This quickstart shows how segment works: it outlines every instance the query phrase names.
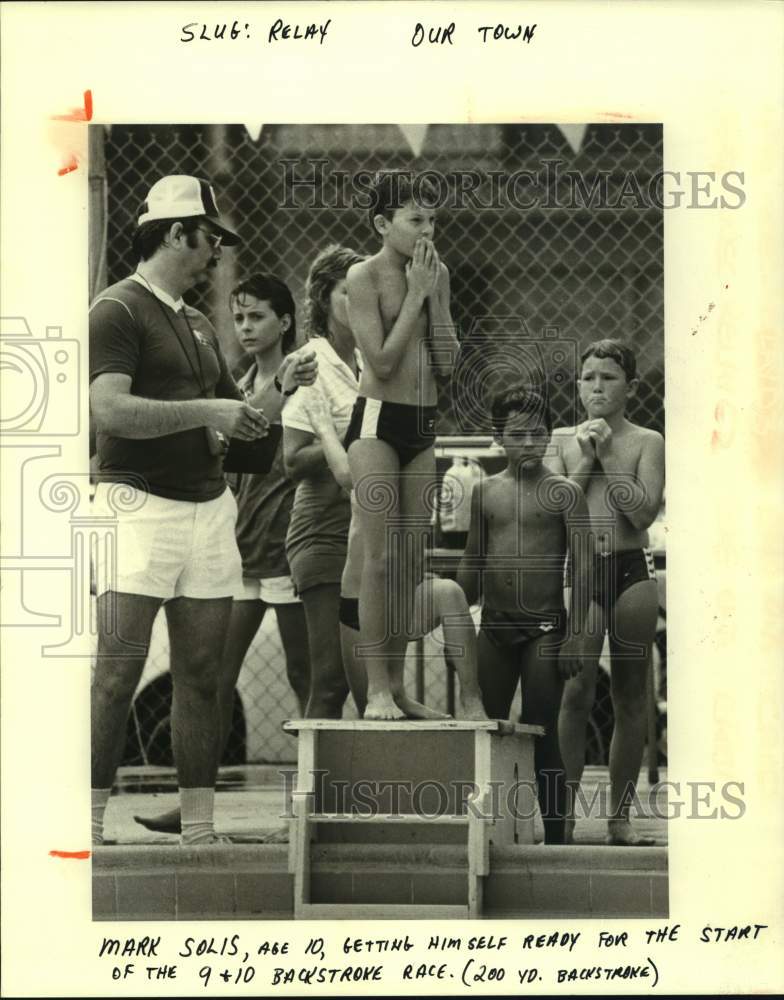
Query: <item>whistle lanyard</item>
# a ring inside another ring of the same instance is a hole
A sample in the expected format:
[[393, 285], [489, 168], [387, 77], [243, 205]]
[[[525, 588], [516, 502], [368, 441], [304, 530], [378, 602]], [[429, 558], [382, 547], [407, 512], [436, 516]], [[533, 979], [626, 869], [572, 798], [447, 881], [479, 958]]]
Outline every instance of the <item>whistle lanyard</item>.
[[191, 358], [176, 326], [169, 315], [164, 305], [155, 293], [150, 284], [144, 276], [140, 275], [147, 285], [152, 295], [159, 307], [164, 317], [171, 328], [184, 355], [202, 396], [207, 398], [207, 389], [197, 340], [186, 313], [184, 304], [182, 311], [182, 316], [189, 330], [196, 355], [196, 360], [198, 367], [198, 371]]

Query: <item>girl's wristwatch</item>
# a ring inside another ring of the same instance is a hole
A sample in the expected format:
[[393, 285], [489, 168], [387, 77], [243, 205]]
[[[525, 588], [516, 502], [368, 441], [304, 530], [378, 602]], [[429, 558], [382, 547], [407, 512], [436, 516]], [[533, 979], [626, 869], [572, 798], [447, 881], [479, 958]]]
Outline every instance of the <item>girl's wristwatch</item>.
[[273, 382], [274, 386], [279, 393], [287, 397], [292, 395], [296, 392], [299, 387], [297, 384], [293, 388], [286, 392], [283, 391], [283, 388], [277, 374], [275, 374]]

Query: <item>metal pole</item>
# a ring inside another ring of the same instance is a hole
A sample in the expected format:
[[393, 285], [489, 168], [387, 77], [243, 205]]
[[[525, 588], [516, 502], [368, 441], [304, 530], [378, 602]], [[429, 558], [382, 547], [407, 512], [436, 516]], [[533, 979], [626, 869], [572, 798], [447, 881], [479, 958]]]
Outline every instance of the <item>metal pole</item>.
[[[223, 350], [228, 359], [236, 359], [238, 355], [237, 347], [229, 311], [229, 295], [237, 280], [236, 254], [238, 247], [224, 252], [219, 266], [215, 269], [211, 283], [211, 306], [209, 318], [217, 332]], [[209, 180], [213, 185], [220, 212], [230, 225], [234, 228], [233, 205], [229, 201], [231, 175], [231, 159], [228, 138], [228, 127], [224, 124], [207, 125], [206, 133], [209, 150]]]
[[424, 638], [421, 637], [416, 640], [415, 677], [415, 699], [423, 704], [425, 704], [424, 664]]
[[89, 198], [88, 211], [89, 267], [89, 301], [91, 302], [107, 285], [106, 243], [108, 218], [107, 205], [108, 192], [105, 156], [105, 125], [88, 125], [88, 180]]
[[657, 709], [654, 682], [652, 657], [649, 656], [646, 679], [647, 709], [647, 745], [648, 779], [651, 785], [657, 784], [659, 780], [658, 759], [657, 722]]

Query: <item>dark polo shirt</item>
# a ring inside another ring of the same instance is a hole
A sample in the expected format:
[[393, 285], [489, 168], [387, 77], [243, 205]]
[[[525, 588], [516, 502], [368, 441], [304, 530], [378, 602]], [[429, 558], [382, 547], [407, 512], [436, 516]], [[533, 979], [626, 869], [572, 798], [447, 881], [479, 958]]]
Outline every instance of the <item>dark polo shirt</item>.
[[[181, 401], [203, 398], [243, 398], [229, 372], [214, 329], [202, 313], [184, 304], [185, 315], [175, 310], [134, 279], [127, 278], [104, 290], [92, 305], [89, 315], [90, 382], [103, 373], [117, 373], [131, 376], [131, 394], [154, 400]], [[98, 474], [101, 481], [122, 482], [137, 486], [141, 476], [148, 492], [169, 499], [202, 502], [217, 498], [226, 490], [221, 457], [210, 453], [205, 428], [201, 427], [164, 436], [138, 440], [97, 433]]]

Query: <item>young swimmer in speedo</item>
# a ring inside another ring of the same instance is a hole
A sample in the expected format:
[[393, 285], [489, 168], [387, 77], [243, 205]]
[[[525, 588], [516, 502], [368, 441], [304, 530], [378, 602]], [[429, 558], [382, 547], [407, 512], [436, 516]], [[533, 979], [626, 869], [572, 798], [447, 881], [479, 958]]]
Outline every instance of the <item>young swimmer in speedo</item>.
[[[464, 593], [456, 582], [428, 575], [417, 588], [414, 599], [413, 628], [406, 641], [414, 641], [443, 626], [443, 652], [446, 662], [454, 667], [459, 678], [461, 718], [469, 720], [483, 720], [487, 718], [482, 703], [477, 676], [477, 644], [476, 631]], [[358, 596], [363, 562], [362, 539], [347, 455], [328, 412], [317, 396], [308, 400], [307, 407], [311, 422], [321, 442], [326, 460], [337, 482], [347, 491], [351, 491], [352, 511], [347, 557], [341, 583], [340, 611], [341, 643], [346, 674], [358, 712], [362, 716], [367, 703], [368, 678], [364, 661], [358, 651], [361, 644]]]
[[[543, 463], [552, 430], [546, 398], [524, 384], [501, 391], [492, 404], [493, 435], [507, 455], [507, 467], [499, 474], [486, 478], [473, 491], [469, 534], [457, 579], [470, 602], [484, 598], [478, 643], [479, 679], [485, 709], [491, 718], [507, 719], [519, 682], [522, 695], [521, 722], [543, 726], [546, 734], [535, 741], [534, 765], [546, 844], [564, 843], [566, 804], [565, 774], [558, 743], [558, 716], [564, 681], [581, 670], [582, 632], [588, 606], [590, 531], [587, 505], [580, 489], [561, 475], [554, 475]], [[575, 568], [569, 615], [564, 607], [563, 576], [567, 551]]]
[[351, 267], [347, 276], [349, 320], [365, 362], [353, 415], [345, 440], [356, 496], [355, 509], [364, 549], [359, 598], [363, 653], [368, 675], [366, 719], [433, 718], [433, 713], [405, 694], [403, 683], [405, 648], [413, 628], [414, 594], [421, 581], [430, 520], [427, 500], [435, 481], [434, 443], [436, 408], [435, 371], [448, 376], [459, 348], [450, 313], [449, 275], [433, 244], [437, 192], [426, 184], [413, 183], [409, 174], [391, 171], [377, 175], [372, 186], [371, 225], [383, 244], [377, 254]]
[[[579, 786], [584, 765], [587, 720], [595, 699], [598, 660], [607, 631], [611, 657], [611, 687], [615, 718], [609, 761], [611, 804], [607, 842], [632, 846], [651, 846], [655, 841], [639, 836], [630, 825], [629, 814], [642, 760], [646, 730], [646, 679], [658, 612], [658, 597], [652, 553], [647, 549], [647, 530], [656, 517], [661, 503], [664, 480], [664, 441], [658, 432], [630, 423], [624, 409], [639, 385], [635, 355], [618, 340], [606, 339], [591, 343], [582, 355], [579, 394], [588, 418], [576, 427], [556, 431], [553, 440], [559, 455], [550, 465], [584, 490], [598, 544], [592, 574], [592, 600], [589, 615], [583, 672], [566, 684], [560, 718], [560, 742], [572, 798]], [[574, 824], [573, 813], [567, 824], [567, 839], [571, 840]]]

